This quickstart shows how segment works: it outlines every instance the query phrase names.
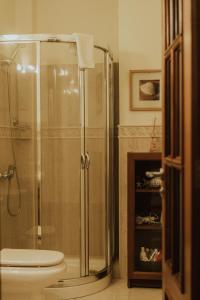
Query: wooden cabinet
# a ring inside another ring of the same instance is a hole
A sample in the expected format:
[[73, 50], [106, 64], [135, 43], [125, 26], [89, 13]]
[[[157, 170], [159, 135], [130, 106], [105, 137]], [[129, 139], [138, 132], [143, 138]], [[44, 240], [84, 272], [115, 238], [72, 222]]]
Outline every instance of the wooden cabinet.
[[155, 172], [159, 172], [161, 167], [161, 153], [128, 153], [128, 287], [161, 287], [162, 269], [162, 227], [161, 223], [162, 219], [162, 202], [160, 194], [160, 188], [161, 180], [160, 176], [154, 176]]

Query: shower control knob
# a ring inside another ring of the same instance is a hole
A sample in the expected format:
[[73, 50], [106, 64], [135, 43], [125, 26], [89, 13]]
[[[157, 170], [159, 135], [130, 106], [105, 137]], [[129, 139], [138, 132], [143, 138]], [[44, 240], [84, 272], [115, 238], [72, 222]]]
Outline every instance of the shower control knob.
[[0, 173], [0, 179], [7, 179], [7, 172], [2, 172], [4, 173]]
[[8, 179], [8, 180], [12, 178], [14, 175], [16, 168], [14, 165], [9, 165], [8, 168], [8, 170], [3, 172], [4, 173], [0, 173], [0, 179], [4, 179], [4, 180]]

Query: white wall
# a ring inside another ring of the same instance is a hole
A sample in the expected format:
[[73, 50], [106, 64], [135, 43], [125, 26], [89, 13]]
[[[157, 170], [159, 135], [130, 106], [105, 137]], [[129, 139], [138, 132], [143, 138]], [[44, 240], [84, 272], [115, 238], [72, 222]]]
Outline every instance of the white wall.
[[64, 0], [0, 0], [0, 33], [63, 33], [82, 32], [94, 34], [95, 43], [109, 48], [114, 52], [115, 62], [119, 57], [120, 75], [120, 125], [152, 125], [155, 115], [158, 121], [157, 125], [161, 124], [161, 112], [132, 112], [129, 108], [129, 70], [133, 69], [161, 69], [161, 4], [162, 0]]
[[24, 33], [32, 33], [32, 25], [33, 7], [32, 5], [34, 0], [0, 0], [0, 34]]
[[0, 0], [0, 34], [11, 33], [71, 33], [76, 32], [93, 34], [94, 36], [95, 43], [105, 47], [111, 48], [116, 59], [118, 59], [118, 0]]
[[129, 110], [129, 70], [152, 69], [161, 69], [161, 55], [162, 51], [161, 30], [161, 0], [119, 0], [119, 61], [120, 83], [120, 125], [152, 125], [154, 117], [157, 116], [157, 125], [161, 124], [161, 112], [134, 112]]
[[100, 45], [112, 48], [116, 58], [118, 54], [118, 0], [35, 0], [35, 12], [37, 21], [34, 25], [34, 32], [39, 33], [45, 33], [49, 32], [54, 33], [70, 33], [74, 32], [89, 33], [94, 35], [95, 42]]
[[14, 26], [14, 15], [13, 4], [13, 0], [0, 0], [0, 33], [3, 34], [11, 32]]

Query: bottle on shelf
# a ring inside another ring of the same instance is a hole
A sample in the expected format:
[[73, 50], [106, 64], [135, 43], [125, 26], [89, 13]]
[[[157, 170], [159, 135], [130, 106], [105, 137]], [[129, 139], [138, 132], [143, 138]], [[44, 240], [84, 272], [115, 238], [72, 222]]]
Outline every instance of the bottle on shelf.
[[144, 261], [145, 262], [149, 261], [147, 256], [146, 253], [145, 248], [143, 247], [141, 247], [140, 254], [140, 261]]

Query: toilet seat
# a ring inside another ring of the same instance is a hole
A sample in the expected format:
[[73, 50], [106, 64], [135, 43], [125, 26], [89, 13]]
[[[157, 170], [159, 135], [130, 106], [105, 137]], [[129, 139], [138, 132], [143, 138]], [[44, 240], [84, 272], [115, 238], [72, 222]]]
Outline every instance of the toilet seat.
[[0, 270], [2, 287], [2, 291], [3, 299], [22, 300], [33, 299], [35, 300], [44, 299], [43, 294], [43, 290], [44, 288], [56, 283], [63, 278], [66, 269], [66, 265], [64, 261], [64, 254], [60, 252], [56, 251], [41, 250], [21, 249], [4, 249], [0, 251]]
[[0, 265], [3, 267], [31, 267], [29, 268], [37, 267], [49, 267], [58, 265], [63, 262], [64, 258], [64, 254], [58, 251], [45, 250], [29, 249], [2, 249], [0, 252]]

